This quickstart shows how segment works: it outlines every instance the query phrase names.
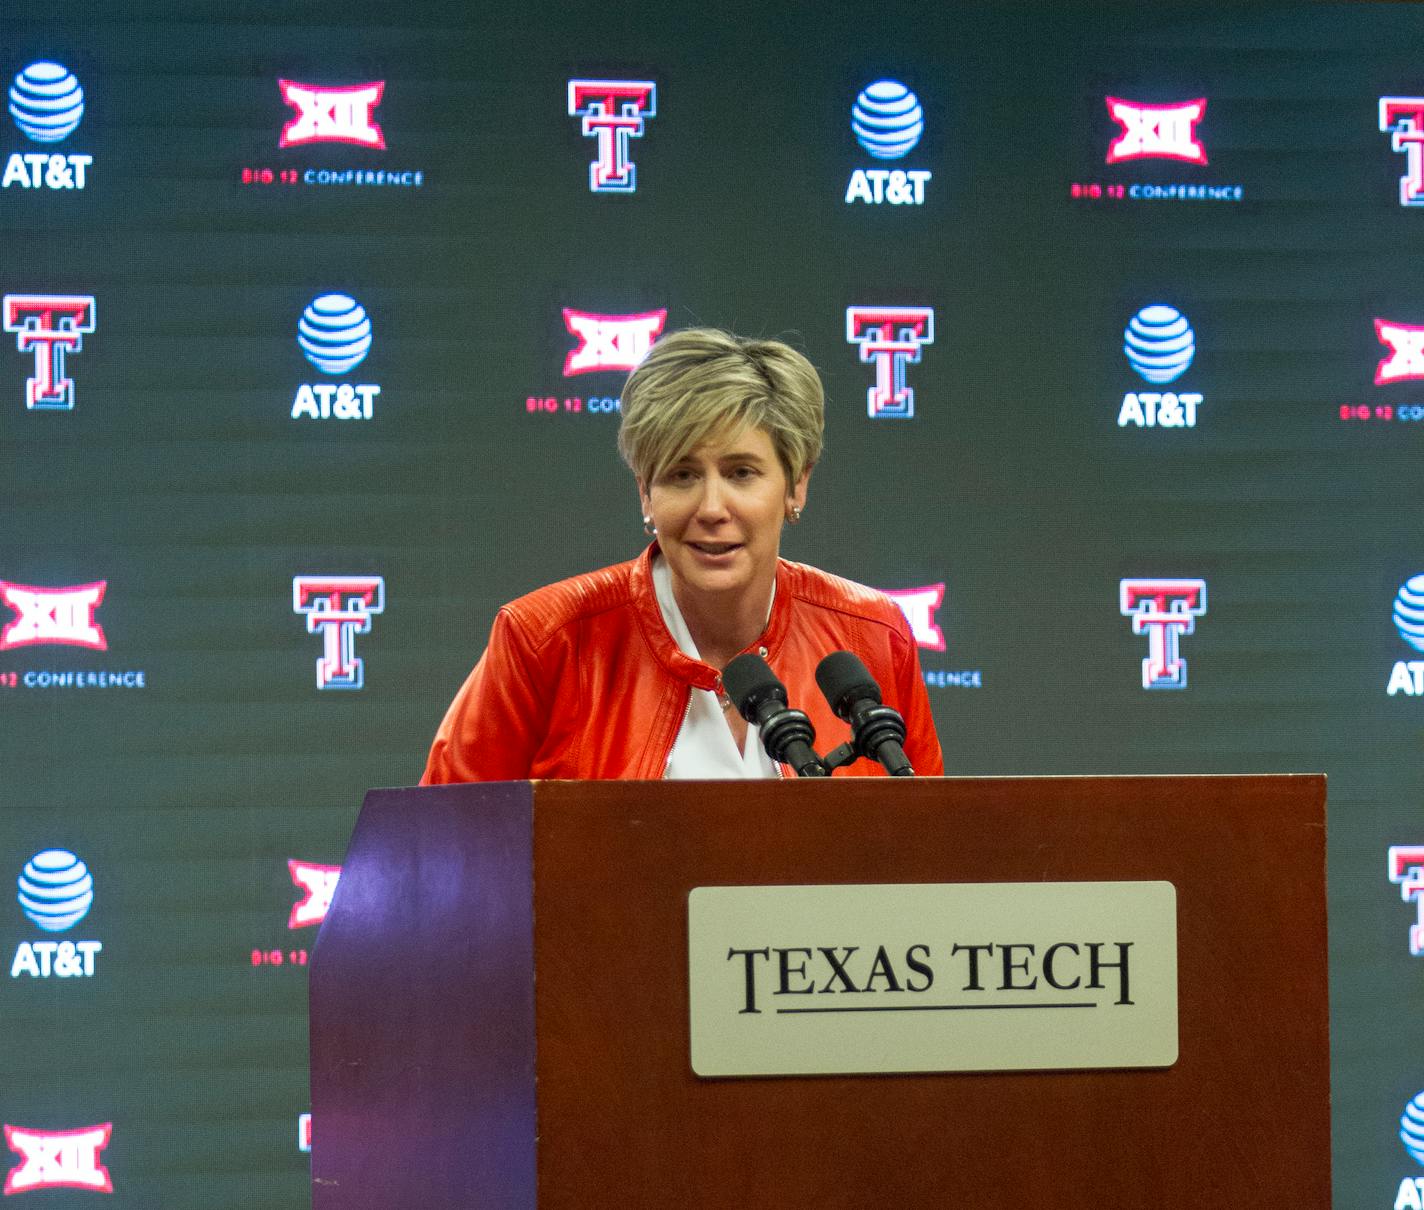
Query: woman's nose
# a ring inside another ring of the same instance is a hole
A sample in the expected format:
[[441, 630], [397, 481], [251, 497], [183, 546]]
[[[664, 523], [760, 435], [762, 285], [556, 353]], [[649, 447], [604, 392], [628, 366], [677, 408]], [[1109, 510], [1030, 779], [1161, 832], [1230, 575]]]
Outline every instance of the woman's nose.
[[726, 497], [725, 486], [717, 476], [713, 475], [704, 479], [702, 492], [699, 501], [698, 512], [700, 516], [709, 517], [725, 515], [726, 509]]

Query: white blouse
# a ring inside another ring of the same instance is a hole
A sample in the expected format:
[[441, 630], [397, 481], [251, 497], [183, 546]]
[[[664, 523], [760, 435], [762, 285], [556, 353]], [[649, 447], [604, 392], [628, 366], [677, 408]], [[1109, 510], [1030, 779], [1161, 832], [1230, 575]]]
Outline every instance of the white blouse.
[[[664, 775], [665, 779], [718, 779], [773, 778], [781, 776], [779, 768], [766, 753], [756, 726], [749, 723], [743, 750], [739, 752], [716, 694], [710, 691], [692, 688], [689, 708], [669, 757]], [[665, 625], [682, 652], [694, 660], [701, 658], [675, 600], [670, 569], [662, 557], [658, 555], [653, 559], [652, 575], [656, 596]]]

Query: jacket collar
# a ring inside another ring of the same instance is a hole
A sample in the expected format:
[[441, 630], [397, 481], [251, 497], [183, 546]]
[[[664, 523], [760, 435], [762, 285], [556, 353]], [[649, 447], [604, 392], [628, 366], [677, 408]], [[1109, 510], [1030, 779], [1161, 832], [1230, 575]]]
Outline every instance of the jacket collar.
[[[679, 648], [664, 624], [656, 596], [652, 574], [653, 557], [660, 549], [654, 540], [632, 565], [630, 576], [630, 599], [642, 633], [655, 658], [666, 671], [678, 680], [704, 690], [716, 690], [720, 685], [720, 673], [709, 665], [686, 656]], [[779, 652], [790, 625], [792, 609], [794, 565], [778, 559], [776, 589], [768, 623], [762, 635], [744, 650], [771, 659]]]

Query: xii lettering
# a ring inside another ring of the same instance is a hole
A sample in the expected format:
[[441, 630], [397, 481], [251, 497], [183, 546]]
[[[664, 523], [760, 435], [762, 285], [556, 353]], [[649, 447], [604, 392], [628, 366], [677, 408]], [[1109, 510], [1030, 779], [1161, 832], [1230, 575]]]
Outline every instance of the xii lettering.
[[323, 865], [288, 859], [289, 873], [294, 884], [306, 892], [305, 896], [292, 907], [288, 922], [289, 930], [321, 924], [330, 907], [341, 871], [341, 866]]
[[1377, 337], [1391, 352], [1378, 363], [1374, 380], [1377, 386], [1408, 379], [1424, 378], [1424, 326], [1398, 323], [1375, 317], [1374, 324]]
[[16, 617], [0, 631], [0, 650], [29, 645], [71, 645], [106, 651], [107, 644], [103, 629], [95, 623], [94, 614], [106, 591], [107, 581], [62, 588], [37, 587], [0, 581], [0, 600], [15, 611]]
[[581, 312], [564, 307], [563, 316], [567, 330], [581, 342], [567, 354], [563, 372], [565, 378], [586, 372], [633, 369], [645, 358], [652, 344], [661, 332], [666, 319], [666, 310], [628, 315], [612, 315]]
[[947, 645], [943, 631], [934, 618], [944, 599], [945, 583], [938, 583], [924, 588], [892, 591], [886, 589], [885, 593], [904, 613], [919, 648], [943, 652]]
[[1109, 146], [1106, 158], [1107, 164], [1138, 158], [1165, 158], [1203, 165], [1208, 162], [1204, 148], [1195, 135], [1195, 126], [1205, 113], [1207, 102], [1204, 97], [1172, 105], [1146, 105], [1110, 96], [1105, 98], [1107, 109], [1114, 122], [1122, 127], [1122, 133]]
[[380, 81], [344, 87], [325, 88], [279, 79], [279, 87], [283, 101], [297, 111], [297, 116], [286, 123], [279, 138], [279, 146], [284, 147], [311, 142], [346, 142], [377, 149], [385, 149], [382, 127], [373, 121], [373, 111], [381, 103], [385, 81]]
[[43, 1188], [70, 1187], [112, 1194], [113, 1186], [109, 1170], [99, 1162], [99, 1153], [110, 1143], [112, 1123], [105, 1123], [75, 1130], [47, 1132], [28, 1130], [6, 1124], [4, 1128], [6, 1143], [9, 1149], [22, 1157], [22, 1162], [7, 1174], [3, 1192], [7, 1195]]

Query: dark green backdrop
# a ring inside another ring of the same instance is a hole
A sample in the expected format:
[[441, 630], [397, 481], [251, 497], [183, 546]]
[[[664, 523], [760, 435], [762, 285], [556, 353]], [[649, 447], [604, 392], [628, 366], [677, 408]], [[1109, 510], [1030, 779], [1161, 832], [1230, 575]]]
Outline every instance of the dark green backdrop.
[[[12, 0], [0, 16], [0, 83], [38, 59], [64, 63], [85, 89], [84, 122], [56, 151], [92, 154], [84, 190], [0, 190], [0, 292], [93, 295], [99, 322], [67, 364], [77, 386], [73, 411], [26, 411], [23, 388], [34, 358], [0, 333], [0, 581], [45, 587], [104, 581], [105, 652], [49, 645], [0, 650], [0, 671], [143, 669], [145, 689], [0, 689], [0, 873], [10, 882], [38, 850], [68, 848], [94, 873], [94, 908], [68, 935], [104, 942], [93, 979], [0, 978], [0, 1121], [42, 1131], [111, 1122], [112, 1205], [298, 1207], [309, 1197], [296, 1116], [307, 1108], [305, 969], [315, 928], [289, 930], [289, 859], [336, 865], [365, 788], [414, 782], [442, 709], [477, 656], [497, 605], [535, 585], [633, 555], [642, 545], [636, 496], [614, 450], [615, 415], [528, 413], [528, 396], [617, 396], [619, 374], [564, 378], [563, 308], [617, 314], [667, 308], [669, 329], [703, 323], [792, 339], [821, 368], [828, 390], [827, 452], [784, 553], [889, 590], [945, 582], [945, 652], [921, 652], [927, 671], [978, 671], [982, 687], [931, 688], [949, 771], [956, 774], [1301, 771], [1328, 772], [1336, 1194], [1341, 1207], [1391, 1207], [1402, 1179], [1424, 1172], [1398, 1142], [1399, 1114], [1424, 1084], [1415, 911], [1386, 876], [1388, 846], [1424, 843], [1420, 764], [1424, 702], [1384, 692], [1393, 662], [1413, 657], [1390, 621], [1395, 591], [1424, 567], [1419, 470], [1424, 423], [1340, 420], [1340, 405], [1424, 402], [1424, 384], [1376, 388], [1374, 316], [1424, 323], [1424, 213], [1398, 204], [1403, 161], [1377, 126], [1378, 97], [1424, 92], [1424, 9], [1405, 4], [1211, 7], [927, 4], [490, 6], [448, 3], [69, 7]], [[302, 307], [329, 290], [358, 298], [375, 327], [371, 355], [343, 380], [381, 385], [372, 421], [291, 420], [297, 385], [323, 381], [294, 340]], [[848, 112], [859, 89], [882, 76], [903, 81], [925, 107], [926, 135], [904, 165], [933, 171], [921, 207], [844, 203], [851, 170], [878, 166], [854, 142]], [[1205, 395], [1195, 428], [1118, 428], [1123, 393], [1146, 388], [1122, 358], [1123, 326], [1151, 302], [1171, 302], [1191, 320], [1198, 354], [1179, 386]], [[356, 641], [366, 688], [323, 693], [313, 675], [321, 644], [291, 607], [295, 574], [380, 574], [386, 609]], [[908, 374], [918, 396], [914, 420], [868, 419], [870, 373], [844, 335], [847, 305], [932, 305], [937, 336]], [[623, 197], [588, 190], [593, 146], [564, 108], [572, 77], [656, 80], [657, 112], [631, 147], [639, 188]], [[1117, 609], [1122, 576], [1204, 577], [1210, 609], [1183, 643], [1190, 688], [1161, 694], [1140, 687], [1146, 644]], [[383, 79], [384, 152], [328, 143], [282, 149], [279, 78], [334, 86]], [[1105, 166], [1107, 94], [1158, 104], [1205, 96], [1206, 168], [1157, 159]], [[1240, 183], [1242, 201], [1072, 200], [1072, 182]], [[243, 168], [421, 170], [420, 187], [242, 185]], [[3, 956], [40, 937], [10, 897], [0, 911]], [[0, 114], [0, 159], [37, 149]], [[92, 1204], [95, 1193], [34, 1191], [35, 1205]]]

